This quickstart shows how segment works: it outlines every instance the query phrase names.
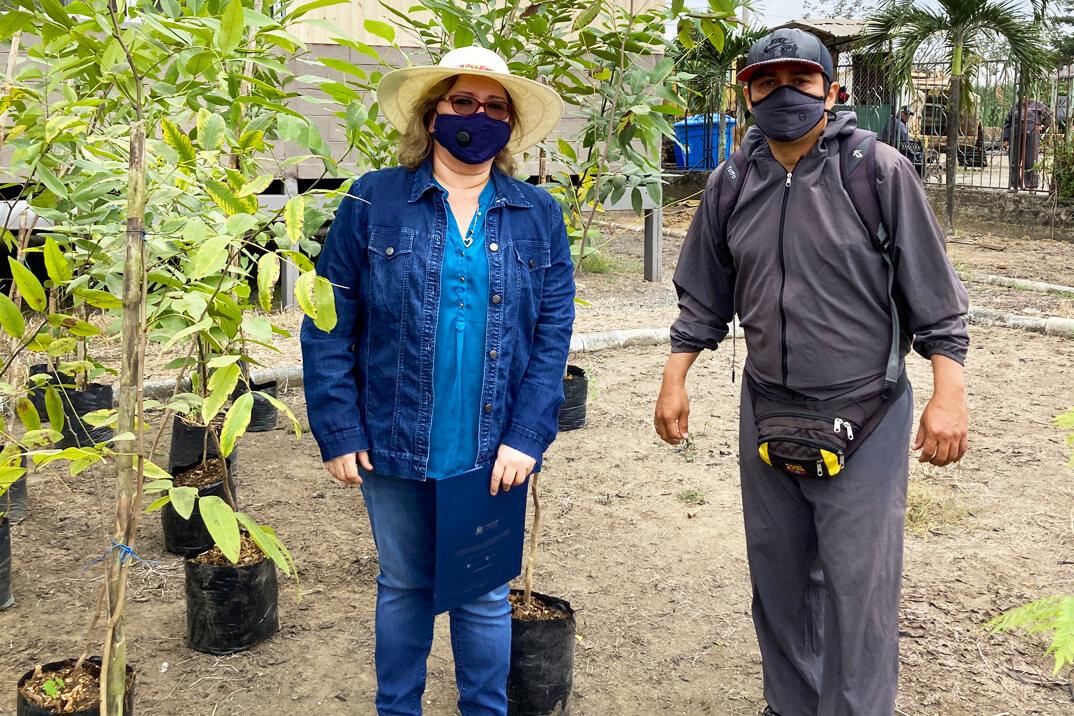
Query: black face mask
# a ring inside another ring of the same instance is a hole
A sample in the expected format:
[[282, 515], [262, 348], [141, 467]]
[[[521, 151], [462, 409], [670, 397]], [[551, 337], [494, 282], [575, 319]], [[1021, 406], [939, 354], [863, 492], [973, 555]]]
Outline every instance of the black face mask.
[[805, 135], [817, 125], [825, 114], [825, 97], [816, 97], [789, 85], [782, 85], [762, 99], [752, 102], [752, 111], [757, 125], [766, 136], [776, 141], [789, 142], [799, 139]]
[[481, 164], [497, 156], [510, 140], [512, 129], [508, 121], [492, 120], [484, 112], [466, 116], [447, 114], [438, 114], [435, 121], [433, 135], [434, 139], [443, 146], [457, 159], [468, 164]]

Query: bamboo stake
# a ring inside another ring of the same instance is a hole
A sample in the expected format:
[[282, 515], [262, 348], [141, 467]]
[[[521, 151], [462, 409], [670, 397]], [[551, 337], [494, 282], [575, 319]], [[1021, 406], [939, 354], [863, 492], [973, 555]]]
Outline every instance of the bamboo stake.
[[531, 490], [534, 506], [534, 519], [531, 531], [530, 546], [525, 572], [524, 608], [529, 609], [532, 605], [532, 593], [533, 571], [538, 544], [538, 534], [540, 522], [540, 504], [537, 487], [539, 472], [531, 475]]
[[[143, 339], [144, 228], [146, 189], [145, 149], [146, 139], [144, 121], [136, 120], [131, 127], [125, 264], [124, 273], [120, 390], [116, 428], [118, 434], [142, 435], [142, 427], [140, 419]], [[106, 561], [107, 605], [110, 616], [104, 648], [105, 687], [102, 691], [102, 716], [122, 716], [126, 679], [126, 649], [124, 615], [125, 587], [129, 562], [121, 550], [113, 550]], [[135, 525], [141, 486], [142, 464], [137, 455], [142, 439], [134, 437], [116, 441], [116, 508], [113, 538], [116, 543], [133, 548]]]

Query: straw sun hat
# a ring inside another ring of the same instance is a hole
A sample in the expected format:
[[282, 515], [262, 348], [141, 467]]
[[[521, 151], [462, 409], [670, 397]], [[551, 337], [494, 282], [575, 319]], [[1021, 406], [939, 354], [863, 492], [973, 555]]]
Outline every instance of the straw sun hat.
[[517, 121], [508, 146], [510, 153], [519, 153], [545, 139], [557, 125], [563, 113], [563, 102], [554, 90], [537, 82], [510, 73], [505, 61], [493, 51], [477, 46], [453, 49], [445, 55], [436, 66], [414, 66], [392, 71], [383, 77], [377, 91], [380, 110], [397, 129], [404, 132], [417, 103], [435, 84], [447, 78], [458, 75], [470, 75], [490, 78], [501, 84], [510, 95]]

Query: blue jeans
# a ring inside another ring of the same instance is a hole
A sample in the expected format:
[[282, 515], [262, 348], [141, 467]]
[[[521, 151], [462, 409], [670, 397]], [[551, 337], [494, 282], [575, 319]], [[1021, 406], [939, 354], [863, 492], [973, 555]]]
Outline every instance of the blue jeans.
[[[417, 716], [421, 714], [427, 662], [433, 639], [434, 615], [432, 605], [435, 512], [433, 482], [406, 479], [362, 471], [362, 490], [377, 550], [380, 568], [375, 621], [375, 661], [378, 684], [376, 706], [379, 716]], [[511, 612], [507, 599], [509, 588], [505, 584], [470, 603], [449, 611], [451, 640], [456, 669], [456, 681], [460, 696], [458, 704], [462, 716], [506, 716], [507, 707], [506, 684], [510, 664]]]

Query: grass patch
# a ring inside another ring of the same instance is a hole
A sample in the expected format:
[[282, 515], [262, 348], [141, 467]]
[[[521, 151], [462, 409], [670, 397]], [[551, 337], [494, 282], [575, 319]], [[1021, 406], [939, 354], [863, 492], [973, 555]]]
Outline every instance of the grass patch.
[[906, 518], [906, 531], [911, 534], [923, 536], [940, 527], [963, 524], [970, 513], [948, 488], [936, 485], [923, 479], [911, 479], [908, 486]]
[[677, 500], [689, 505], [701, 505], [706, 504], [706, 500], [703, 491], [691, 488], [682, 490], [676, 497]]
[[596, 274], [608, 274], [615, 270], [615, 264], [606, 254], [599, 252], [594, 252], [586, 255], [581, 264], [581, 269], [586, 272]]

